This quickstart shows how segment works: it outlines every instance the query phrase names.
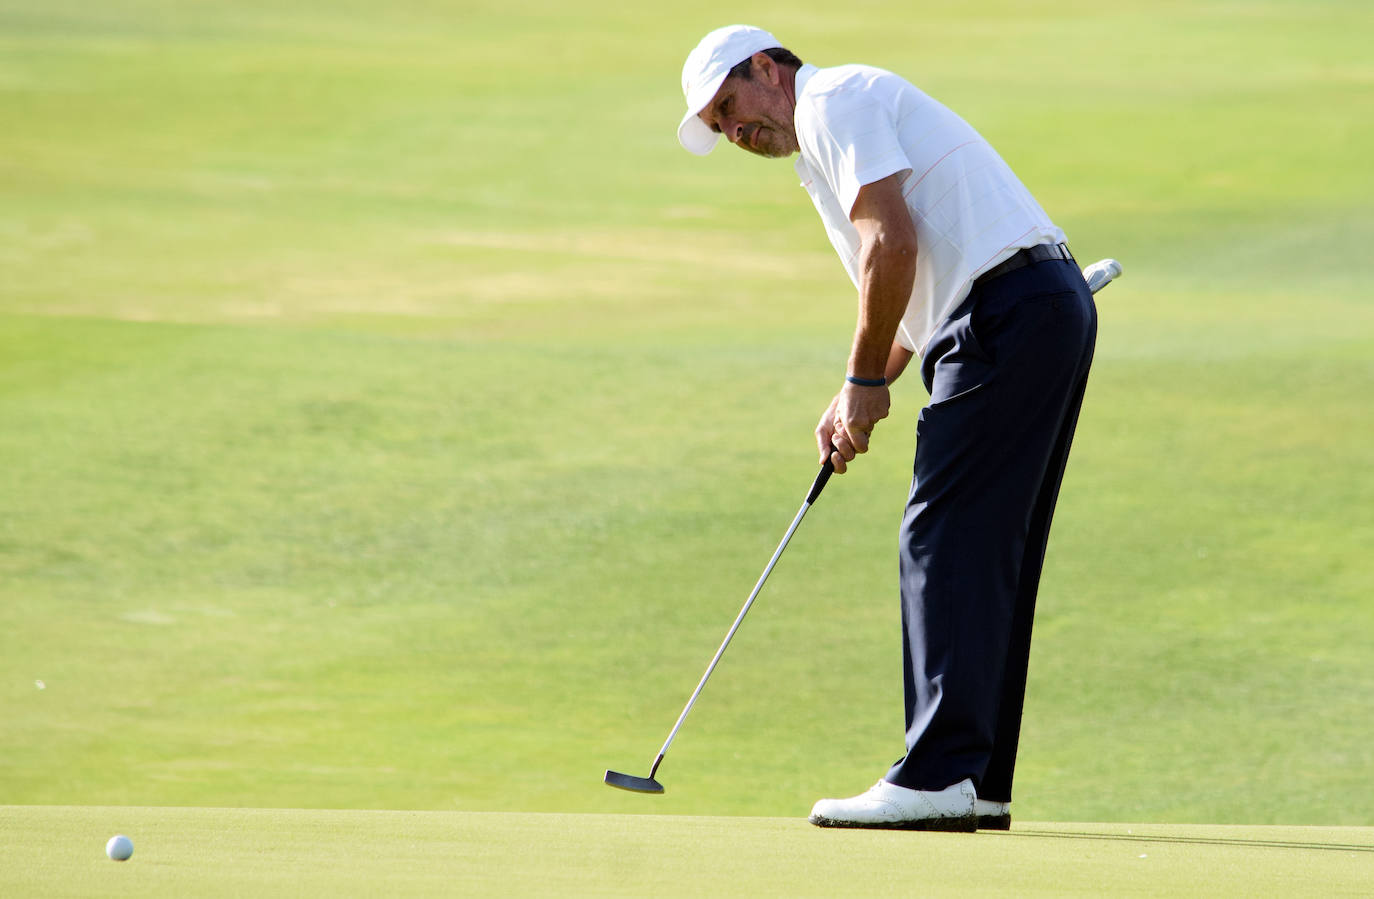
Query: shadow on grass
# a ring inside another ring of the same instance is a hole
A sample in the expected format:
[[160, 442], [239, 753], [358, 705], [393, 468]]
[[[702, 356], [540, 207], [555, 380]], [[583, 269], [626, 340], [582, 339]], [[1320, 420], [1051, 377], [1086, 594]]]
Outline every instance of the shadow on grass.
[[997, 835], [1007, 837], [1042, 837], [1064, 839], [1190, 844], [1251, 847], [1374, 853], [1374, 845], [1347, 844], [1217, 837], [1199, 837], [1128, 834], [1104, 834], [1058, 831], [1015, 830]]

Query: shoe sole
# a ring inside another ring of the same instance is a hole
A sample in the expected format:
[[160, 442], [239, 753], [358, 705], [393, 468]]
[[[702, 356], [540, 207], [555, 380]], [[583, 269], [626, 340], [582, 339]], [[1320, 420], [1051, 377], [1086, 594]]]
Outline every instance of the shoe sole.
[[856, 822], [811, 815], [808, 820], [815, 826], [829, 828], [906, 830], [914, 831], [974, 833], [978, 828], [979, 819], [975, 817], [963, 817], [931, 818], [892, 822]]
[[977, 820], [977, 829], [982, 830], [988, 830], [1009, 831], [1011, 828], [1011, 817], [1009, 813], [1002, 815], [979, 816]]

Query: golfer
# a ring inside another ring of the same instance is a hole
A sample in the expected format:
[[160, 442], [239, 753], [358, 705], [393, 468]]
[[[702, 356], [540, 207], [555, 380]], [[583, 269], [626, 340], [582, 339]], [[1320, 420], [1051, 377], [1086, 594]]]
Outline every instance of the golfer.
[[818, 825], [972, 831], [978, 827], [1007, 829], [1036, 595], [1050, 525], [1096, 342], [1096, 313], [1090, 293], [1065, 243], [1065, 236], [989, 144], [960, 117], [893, 73], [861, 64], [822, 68], [804, 63], [767, 32], [749, 26], [728, 26], [707, 34], [687, 58], [682, 77], [687, 109], [677, 134], [686, 150], [705, 156], [721, 137], [752, 154], [780, 158], [799, 154], [794, 167], [859, 294], [859, 311], [847, 369], [815, 432], [822, 463], [828, 457], [838, 474], [868, 449], [876, 425], [889, 415], [889, 388], [915, 356], [930, 400], [917, 419], [914, 474], [900, 532], [899, 571], [904, 640], [906, 753], [871, 789], [855, 797], [817, 801], [809, 820]]

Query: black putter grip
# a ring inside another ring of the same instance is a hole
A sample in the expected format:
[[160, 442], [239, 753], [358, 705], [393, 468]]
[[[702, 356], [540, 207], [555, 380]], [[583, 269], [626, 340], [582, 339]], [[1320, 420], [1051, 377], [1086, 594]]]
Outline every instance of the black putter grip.
[[834, 467], [828, 456], [814, 481], [806, 500], [807, 505], [813, 504], [819, 496], [834, 471]]

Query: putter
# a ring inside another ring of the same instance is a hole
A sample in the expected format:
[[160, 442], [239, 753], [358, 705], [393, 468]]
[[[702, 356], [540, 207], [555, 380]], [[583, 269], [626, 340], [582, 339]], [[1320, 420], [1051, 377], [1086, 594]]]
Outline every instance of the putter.
[[638, 777], [610, 770], [605, 771], [604, 781], [607, 785], [632, 792], [659, 794], [664, 793], [664, 787], [654, 778], [670, 746], [718, 663], [807, 511], [819, 496], [834, 470], [828, 457], [815, 479], [805, 500], [772, 556], [673, 727], [653, 763], [648, 777]]
[[[715, 654], [652, 764], [648, 777], [638, 777], [607, 769], [603, 781], [609, 786], [637, 793], [662, 794], [665, 788], [655, 777], [669, 748], [718, 663], [807, 511], [816, 500], [833, 472], [832, 463], [827, 459], [817, 475], [805, 500]], [[1123, 272], [1122, 266], [1116, 259], [1108, 258], [1094, 263], [1083, 270], [1083, 276], [1091, 292], [1095, 294]]]

